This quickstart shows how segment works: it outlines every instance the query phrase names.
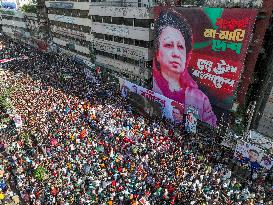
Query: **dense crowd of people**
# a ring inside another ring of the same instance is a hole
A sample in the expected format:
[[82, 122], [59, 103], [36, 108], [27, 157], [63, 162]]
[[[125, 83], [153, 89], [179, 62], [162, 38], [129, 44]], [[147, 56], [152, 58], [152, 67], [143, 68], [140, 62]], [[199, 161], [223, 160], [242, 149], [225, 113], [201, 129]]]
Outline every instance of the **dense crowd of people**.
[[28, 59], [15, 60], [2, 65], [1, 88], [15, 87], [10, 98], [13, 103], [14, 109], [0, 112], [1, 116], [11, 118], [16, 114], [21, 115], [23, 123], [22, 127], [16, 127], [12, 122], [5, 128], [1, 129], [0, 148], [1, 153], [0, 170], [0, 201], [14, 201], [14, 197], [18, 195], [21, 201], [27, 204], [61, 204], [65, 205], [72, 204], [82, 205], [97, 204], [167, 204], [209, 204], [253, 204], [257, 205], [272, 204], [272, 181], [268, 180], [269, 172], [260, 172], [258, 177], [252, 178], [253, 174], [244, 180], [233, 173], [233, 154], [230, 149], [220, 146], [218, 136], [203, 136], [196, 134], [186, 134], [180, 126], [161, 119], [145, 118], [135, 113], [129, 103], [121, 97], [118, 88], [111, 84], [102, 82], [95, 72], [96, 84], [85, 78], [83, 66], [63, 56], [43, 53], [5, 38], [2, 58], [12, 55], [20, 56], [25, 55]]

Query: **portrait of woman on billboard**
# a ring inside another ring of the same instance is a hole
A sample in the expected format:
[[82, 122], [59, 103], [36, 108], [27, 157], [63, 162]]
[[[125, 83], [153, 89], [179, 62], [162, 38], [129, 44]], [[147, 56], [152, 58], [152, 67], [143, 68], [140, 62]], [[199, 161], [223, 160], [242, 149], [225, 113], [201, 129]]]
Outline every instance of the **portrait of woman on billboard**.
[[197, 84], [189, 74], [188, 67], [191, 57], [193, 46], [193, 37], [191, 28], [183, 16], [175, 11], [168, 10], [161, 12], [155, 22], [154, 33], [155, 31], [155, 40], [154, 38], [155, 50], [153, 64], [153, 91], [154, 91], [187, 106], [193, 106], [198, 110], [199, 116], [199, 120], [210, 124], [216, 126], [217, 122], [217, 118], [213, 111], [208, 97], [199, 89]]

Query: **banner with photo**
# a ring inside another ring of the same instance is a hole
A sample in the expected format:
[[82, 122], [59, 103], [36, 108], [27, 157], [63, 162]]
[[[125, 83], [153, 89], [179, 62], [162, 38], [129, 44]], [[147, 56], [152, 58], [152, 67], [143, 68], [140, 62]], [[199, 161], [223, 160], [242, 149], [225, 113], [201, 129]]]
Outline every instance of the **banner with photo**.
[[232, 109], [234, 101], [236, 97], [236, 92], [241, 75], [244, 66], [244, 62], [257, 14], [256, 9], [248, 9], [234, 8], [230, 9], [218, 8], [190, 8], [156, 7], [154, 9], [155, 16], [154, 31], [154, 44], [155, 50], [153, 62], [153, 91], [163, 95], [180, 103], [185, 104], [185, 109], [190, 105], [195, 107], [198, 111], [198, 119], [217, 127], [217, 122], [222, 113], [218, 113], [218, 110], [225, 112]]
[[258, 170], [259, 168], [263, 167], [269, 170], [270, 170], [273, 165], [273, 157], [272, 159], [269, 155], [265, 154], [263, 150], [261, 149], [256, 145], [249, 143], [241, 141], [237, 143], [234, 155], [236, 159], [243, 163], [249, 164], [250, 168]]
[[186, 113], [186, 117], [185, 128], [188, 133], [196, 133], [197, 129], [197, 122], [198, 112], [194, 107], [188, 106], [190, 107], [187, 107]]
[[138, 109], [142, 109], [143, 112], [151, 116], [164, 117], [174, 122], [181, 123], [183, 120], [184, 109], [184, 105], [174, 101], [166, 97], [145, 88], [132, 83], [124, 79], [120, 78], [119, 79], [121, 94], [124, 97], [130, 98], [131, 101], [133, 101], [134, 105], [138, 107]]

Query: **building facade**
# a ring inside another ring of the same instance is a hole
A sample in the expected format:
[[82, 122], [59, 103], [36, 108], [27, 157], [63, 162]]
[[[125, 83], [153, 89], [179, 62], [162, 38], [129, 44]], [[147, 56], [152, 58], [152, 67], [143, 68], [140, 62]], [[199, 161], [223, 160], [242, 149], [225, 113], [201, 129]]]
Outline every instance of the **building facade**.
[[94, 38], [94, 42], [93, 45], [96, 58], [95, 63], [110, 70], [110, 71], [137, 83], [140, 85], [151, 78], [151, 73], [153, 53], [153, 24], [154, 18], [153, 16], [150, 2], [134, 2], [114, 1], [116, 2], [108, 1], [103, 2], [90, 2], [90, 13], [92, 22], [91, 27], [91, 31]]
[[[271, 89], [269, 94], [266, 98], [264, 102], [264, 106], [261, 109], [259, 120], [258, 119], [257, 131], [269, 137], [273, 138], [273, 100], [273, 85], [271, 82]], [[272, 79], [271, 80], [272, 82]]]
[[23, 42], [27, 43], [30, 36], [30, 33], [27, 28], [27, 24], [25, 18], [25, 14], [21, 11], [9, 9], [0, 8], [1, 17], [2, 31], [4, 33], [11, 37]]
[[59, 51], [68, 55], [80, 61], [86, 62], [90, 62], [91, 55], [90, 54], [90, 49], [91, 43], [93, 39], [90, 30], [91, 22], [91, 18], [89, 14], [89, 0], [84, 0], [78, 1], [64, 1], [60, 2], [54, 1], [45, 1], [45, 4], [48, 10], [48, 15], [49, 25], [51, 40], [52, 44], [55, 44]]
[[37, 48], [41, 50], [47, 51], [48, 43], [48, 35], [46, 32], [47, 29], [41, 29], [43, 24], [43, 21], [38, 17], [37, 13], [29, 13], [23, 12], [19, 10], [4, 9], [0, 8], [1, 16], [1, 18], [2, 32], [7, 35], [21, 42], [32, 46]]
[[[38, 0], [36, 21], [39, 29], [34, 27], [33, 19], [28, 15], [26, 19], [21, 21], [28, 21], [26, 25], [31, 25], [24, 35], [30, 35], [29, 32], [34, 34], [30, 43], [34, 43], [37, 38], [49, 45], [49, 50], [64, 53], [76, 59], [90, 64], [94, 63], [99, 66], [116, 75], [123, 77], [140, 85], [145, 85], [151, 83], [153, 51], [153, 26], [154, 18], [152, 9], [155, 5], [170, 6], [183, 6], [187, 5], [196, 6], [210, 6], [215, 7], [219, 6], [232, 7], [236, 6], [237, 1], [223, 0], [219, 1], [207, 0], [203, 1], [189, 0], [173, 1], [175, 0], [140, 0], [136, 1], [104, 0], [84, 0], [62, 1], [52, 1]], [[262, 6], [262, 0], [248, 0], [243, 2], [243, 7]], [[11, 32], [9, 28], [3, 28], [3, 30]], [[18, 25], [16, 18], [13, 24]], [[24, 28], [25, 22], [19, 25]]]

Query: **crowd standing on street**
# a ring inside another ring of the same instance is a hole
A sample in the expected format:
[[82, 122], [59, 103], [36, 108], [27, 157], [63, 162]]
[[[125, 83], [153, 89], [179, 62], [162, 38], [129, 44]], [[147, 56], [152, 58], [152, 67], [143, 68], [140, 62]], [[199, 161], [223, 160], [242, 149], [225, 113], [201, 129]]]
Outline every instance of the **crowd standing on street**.
[[18, 203], [19, 199], [26, 204], [43, 205], [58, 204], [62, 205], [75, 204], [79, 205], [102, 204], [149, 204], [153, 205], [168, 204], [195, 205], [250, 204], [257, 205], [272, 204], [272, 180], [268, 180], [270, 176], [269, 172], [264, 170], [258, 172], [254, 171], [247, 179], [242, 180], [234, 174], [233, 169], [230, 165], [233, 157], [232, 151], [220, 145], [218, 136], [204, 136], [197, 134], [185, 134], [181, 125], [174, 124], [164, 119], [145, 118], [135, 113], [129, 103], [121, 97], [118, 89], [112, 84], [102, 82], [99, 76], [94, 75], [97, 83], [87, 80], [83, 71], [84, 65], [80, 65], [69, 58], [57, 54], [43, 53], [33, 48], [24, 46], [9, 39], [4, 39], [4, 47], [1, 51], [0, 58], [15, 57], [26, 55], [28, 59], [15, 60], [2, 65], [1, 78], [1, 88], [15, 87], [10, 98], [14, 108], [7, 111], [0, 111], [0, 116], [12, 119], [15, 113], [21, 116], [23, 124], [19, 128], [11, 123], [6, 127], [1, 129], [0, 148], [0, 201]]

